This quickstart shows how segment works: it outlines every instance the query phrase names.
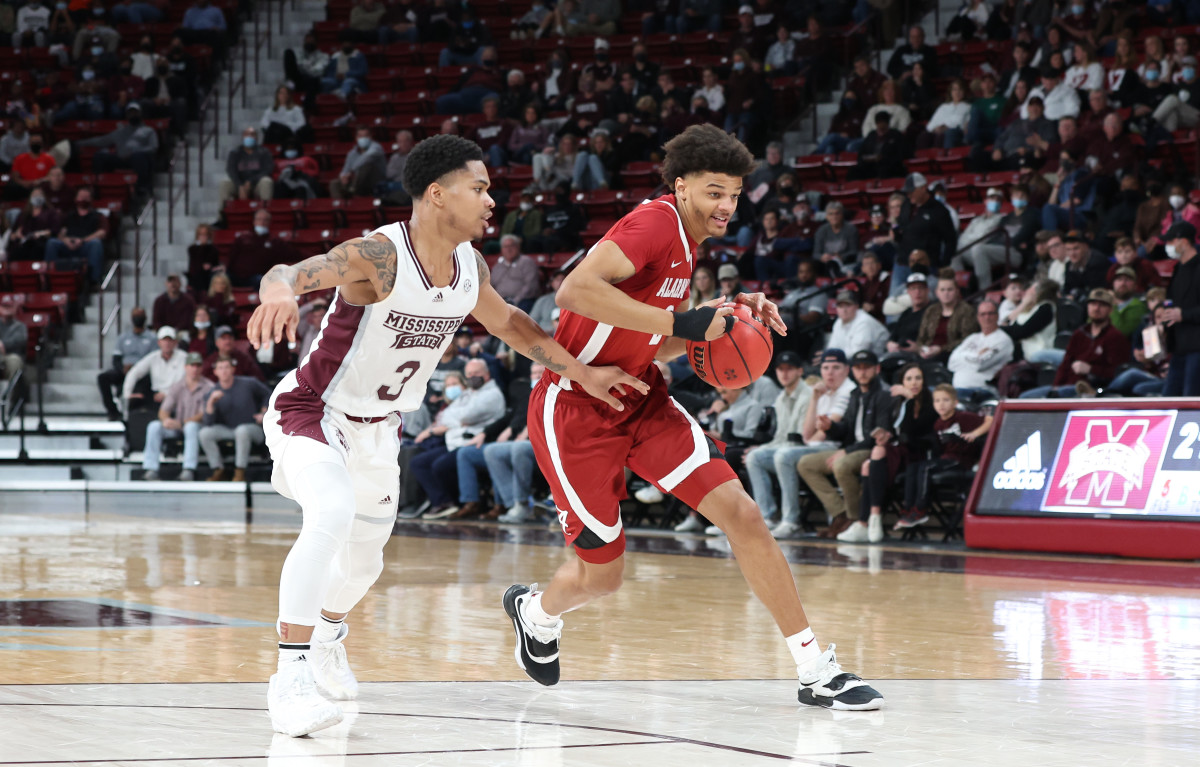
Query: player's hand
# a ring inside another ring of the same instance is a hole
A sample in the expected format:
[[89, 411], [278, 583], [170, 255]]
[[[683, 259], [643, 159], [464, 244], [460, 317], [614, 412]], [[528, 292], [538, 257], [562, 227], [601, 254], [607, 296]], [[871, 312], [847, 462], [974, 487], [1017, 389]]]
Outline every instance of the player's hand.
[[630, 390], [636, 390], [643, 394], [648, 393], [649, 387], [646, 383], [630, 375], [617, 366], [606, 366], [604, 367], [586, 367], [587, 374], [585, 379], [578, 381], [586, 392], [592, 396], [603, 401], [615, 410], [624, 411], [624, 406], [610, 391], [615, 389], [619, 397], [627, 396]]
[[787, 336], [787, 329], [779, 313], [777, 305], [766, 298], [764, 294], [760, 292], [751, 294], [738, 294], [735, 298], [735, 302], [751, 307], [756, 315], [766, 324], [782, 336]]
[[299, 321], [299, 307], [296, 299], [289, 288], [282, 286], [272, 286], [273, 290], [271, 295], [259, 294], [263, 302], [254, 310], [247, 327], [247, 338], [256, 350], [271, 342], [280, 343], [285, 335], [289, 343], [297, 343], [296, 331]]

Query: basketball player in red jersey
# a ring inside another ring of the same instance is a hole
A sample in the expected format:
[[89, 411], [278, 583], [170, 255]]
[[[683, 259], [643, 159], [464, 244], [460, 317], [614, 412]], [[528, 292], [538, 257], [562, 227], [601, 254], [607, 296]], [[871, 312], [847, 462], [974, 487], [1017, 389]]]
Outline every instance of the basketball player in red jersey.
[[[752, 156], [738, 140], [713, 125], [692, 126], [668, 143], [661, 175], [675, 193], [644, 203], [617, 223], [565, 280], [556, 297], [562, 313], [556, 339], [584, 364], [617, 365], [651, 387], [624, 398], [625, 410], [619, 413], [598, 405], [567, 377], [547, 370], [530, 396], [528, 427], [538, 464], [550, 483], [565, 536], [577, 555], [560, 568], [544, 591], [516, 584], [504, 594], [503, 605], [515, 628], [517, 662], [534, 681], [551, 686], [559, 680], [559, 644], [563, 623], [560, 615], [617, 590], [622, 582], [625, 541], [619, 509], [626, 466], [664, 492], [673, 494], [724, 530], [744, 577], [775, 619], [797, 664], [800, 703], [842, 710], [873, 710], [883, 706], [883, 697], [859, 677], [840, 669], [832, 645], [822, 653], [805, 615], [789, 566], [758, 509], [718, 450], [692, 418], [672, 398], [653, 360], [670, 360], [685, 352], [685, 342], [716, 339], [733, 325], [730, 309], [711, 305], [680, 312], [688, 297], [695, 246], [706, 238], [724, 236], [746, 177], [756, 167]], [[760, 293], [737, 296], [782, 335], [786, 331], [775, 306]]]

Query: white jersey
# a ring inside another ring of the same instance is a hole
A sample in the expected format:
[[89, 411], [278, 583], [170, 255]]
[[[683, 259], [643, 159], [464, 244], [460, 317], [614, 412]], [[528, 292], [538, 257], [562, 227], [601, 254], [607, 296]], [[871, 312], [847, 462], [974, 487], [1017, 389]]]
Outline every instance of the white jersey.
[[479, 295], [479, 270], [471, 242], [460, 243], [453, 252], [454, 270], [449, 285], [436, 288], [415, 255], [406, 223], [392, 223], [374, 231], [389, 237], [397, 251], [396, 279], [391, 294], [381, 302], [362, 307], [346, 302], [339, 288], [308, 354], [301, 362], [296, 374], [297, 381], [334, 409], [351, 416], [377, 418], [393, 412], [413, 412], [423, 403], [429, 379], [455, 332], [474, 309]]

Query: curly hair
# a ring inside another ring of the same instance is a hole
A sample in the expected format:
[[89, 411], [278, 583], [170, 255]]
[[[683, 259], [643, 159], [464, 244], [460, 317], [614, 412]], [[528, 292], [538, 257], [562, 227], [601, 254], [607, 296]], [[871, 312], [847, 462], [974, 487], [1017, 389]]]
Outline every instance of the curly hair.
[[467, 164], [472, 161], [483, 161], [483, 152], [476, 143], [456, 135], [440, 134], [421, 141], [413, 149], [409, 155], [404, 169], [403, 186], [412, 198], [416, 199], [422, 197], [430, 185], [436, 182], [449, 173], [466, 168]]
[[691, 126], [665, 144], [666, 153], [662, 166], [662, 179], [673, 190], [676, 179], [699, 173], [715, 173], [738, 177], [747, 176], [755, 170], [756, 163], [752, 154], [738, 139], [711, 123]]

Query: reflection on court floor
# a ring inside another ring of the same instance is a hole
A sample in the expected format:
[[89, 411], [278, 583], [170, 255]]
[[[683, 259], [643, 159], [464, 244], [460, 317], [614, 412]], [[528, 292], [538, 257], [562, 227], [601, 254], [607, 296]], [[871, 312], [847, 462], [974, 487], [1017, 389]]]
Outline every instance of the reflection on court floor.
[[563, 684], [547, 690], [526, 680], [513, 661], [511, 630], [498, 601], [508, 584], [548, 577], [568, 554], [549, 531], [473, 524], [415, 524], [389, 542], [385, 575], [350, 618], [349, 656], [364, 686], [345, 723], [306, 739], [273, 738], [265, 710], [265, 682], [275, 664], [274, 623], [278, 572], [299, 524], [295, 511], [211, 512], [203, 498], [155, 505], [143, 497], [98, 508], [32, 493], [5, 495], [0, 517], [0, 763], [328, 765], [752, 765], [787, 761], [817, 765], [1189, 765], [1200, 750], [1200, 602], [1197, 565], [998, 555], [918, 545], [854, 546], [795, 541], [784, 545], [820, 642], [835, 642], [844, 665], [872, 679], [888, 701], [881, 713], [840, 713], [799, 707], [789, 655], [764, 608], [753, 599], [722, 541], [700, 537], [632, 536], [626, 586], [617, 595], [568, 616], [563, 643]]

